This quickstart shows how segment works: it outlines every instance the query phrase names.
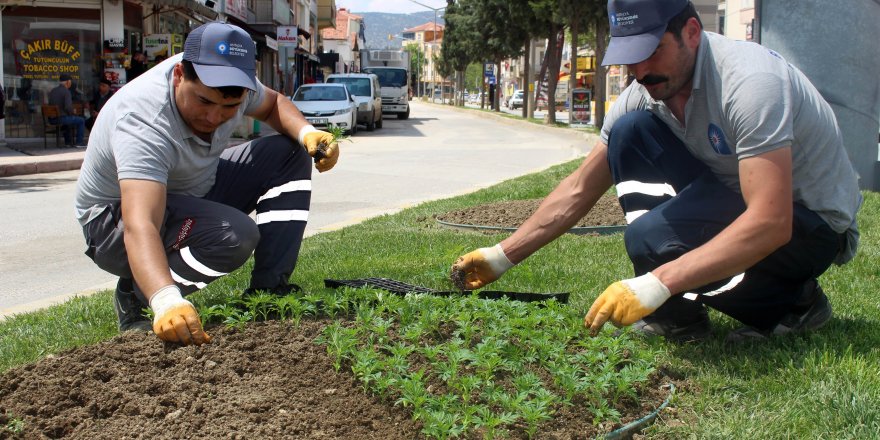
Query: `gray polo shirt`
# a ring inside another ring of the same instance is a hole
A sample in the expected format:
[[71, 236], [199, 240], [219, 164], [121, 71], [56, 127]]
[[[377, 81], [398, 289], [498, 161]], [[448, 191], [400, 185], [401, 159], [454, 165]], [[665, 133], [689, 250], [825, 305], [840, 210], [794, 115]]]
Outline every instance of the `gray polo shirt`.
[[152, 180], [166, 185], [168, 193], [203, 197], [213, 185], [220, 155], [227, 146], [233, 131], [245, 114], [253, 112], [264, 99], [263, 85], [257, 82], [257, 92], [247, 90], [245, 98], [234, 117], [214, 130], [210, 144], [194, 134], [180, 116], [174, 97], [173, 67], [183, 59], [181, 53], [164, 61], [119, 90], [103, 107], [90, 134], [88, 147], [77, 185], [75, 206], [77, 219], [84, 225], [101, 213], [108, 204], [120, 200], [120, 179]]
[[625, 113], [636, 110], [648, 110], [665, 122], [695, 157], [703, 162], [731, 189], [741, 191], [739, 179], [739, 160], [762, 154], [782, 147], [791, 146], [793, 165], [793, 199], [816, 213], [837, 233], [847, 232], [849, 237], [848, 248], [838, 261], [849, 260], [854, 254], [858, 236], [855, 220], [861, 201], [856, 174], [844, 148], [840, 131], [831, 108], [805, 76], [775, 52], [757, 44], [734, 40], [705, 31], [701, 38], [694, 74], [692, 94], [685, 107], [685, 124], [681, 125], [664, 102], [653, 100], [643, 86], [634, 81], [618, 98], [604, 121], [600, 138], [606, 143], [614, 122]]

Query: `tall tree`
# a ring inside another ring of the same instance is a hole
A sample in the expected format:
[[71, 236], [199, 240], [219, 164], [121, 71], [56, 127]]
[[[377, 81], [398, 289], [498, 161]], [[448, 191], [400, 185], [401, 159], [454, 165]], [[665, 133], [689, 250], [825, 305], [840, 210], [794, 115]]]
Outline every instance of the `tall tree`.
[[[501, 72], [501, 63], [504, 59], [518, 56], [523, 53], [522, 43], [527, 33], [526, 23], [518, 22], [516, 16], [512, 12], [511, 3], [523, 3], [514, 1], [502, 0], [460, 0], [461, 5], [467, 2], [471, 5], [473, 16], [476, 20], [474, 26], [477, 36], [474, 46], [477, 60], [492, 62], [496, 67], [497, 72]], [[499, 100], [499, 88], [495, 86], [492, 104], [495, 111], [500, 111]]]
[[605, 0], [585, 0], [585, 2], [593, 6], [588, 10], [592, 11], [591, 18], [594, 27], [595, 35], [595, 45], [594, 50], [596, 62], [594, 80], [594, 90], [595, 94], [594, 98], [596, 107], [595, 111], [596, 119], [594, 123], [596, 127], [601, 127], [604, 122], [605, 114], [606, 88], [607, 68], [600, 65], [604, 58], [609, 36], [609, 23], [607, 9], [607, 4]]
[[438, 69], [443, 77], [455, 76], [456, 92], [454, 101], [456, 105], [464, 105], [461, 101], [464, 77], [463, 73], [475, 59], [475, 29], [476, 23], [472, 13], [472, 1], [462, 1], [448, 0], [444, 18], [446, 25], [444, 31], [443, 46], [439, 62]]
[[420, 96], [422, 92], [419, 87], [421, 83], [422, 66], [426, 63], [425, 58], [425, 54], [417, 44], [410, 44], [405, 46], [404, 45], [404, 50], [409, 53], [410, 65], [410, 72], [411, 72], [409, 80], [413, 93]]
[[541, 69], [543, 78], [538, 78], [538, 85], [542, 86], [541, 81], [546, 80], [548, 85], [546, 89], [548, 110], [546, 123], [555, 124], [555, 94], [561, 62], [561, 41], [560, 34], [564, 36], [563, 29], [567, 18], [562, 16], [561, 0], [530, 0], [530, 4], [535, 13], [539, 28], [545, 29], [543, 35], [547, 40], [546, 63]]
[[[577, 86], [578, 79], [577, 76], [578, 72], [577, 63], [580, 35], [587, 30], [591, 23], [590, 18], [595, 14], [587, 9], [596, 6], [595, 1], [575, 0], [560, 0], [560, 12], [564, 17], [568, 17], [568, 27], [571, 35], [570, 42], [570, 64], [568, 89], [570, 98], [572, 92]], [[571, 100], [569, 97], [569, 110], [571, 116]]]
[[539, 21], [532, 7], [531, 0], [511, 0], [507, 2], [507, 7], [511, 22], [520, 28], [518, 45], [521, 47], [521, 53], [523, 56], [523, 76], [521, 80], [521, 89], [524, 90], [524, 101], [522, 109], [522, 114], [523, 118], [529, 117], [534, 112], [533, 105], [534, 101], [530, 92], [530, 85], [534, 79], [530, 73], [534, 70], [532, 66], [536, 61], [532, 59], [532, 39], [541, 32]]

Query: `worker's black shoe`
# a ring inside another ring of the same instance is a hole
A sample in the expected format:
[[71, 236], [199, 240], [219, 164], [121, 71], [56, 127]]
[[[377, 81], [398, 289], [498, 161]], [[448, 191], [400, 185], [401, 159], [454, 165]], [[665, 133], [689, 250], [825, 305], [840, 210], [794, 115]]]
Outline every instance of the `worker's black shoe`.
[[302, 288], [296, 284], [285, 284], [270, 288], [264, 287], [250, 287], [244, 290], [242, 294], [244, 298], [261, 293], [267, 293], [276, 296], [281, 297], [302, 292]]
[[708, 338], [711, 334], [711, 325], [707, 310], [701, 306], [696, 313], [689, 316], [685, 319], [679, 317], [657, 316], [654, 314], [649, 315], [633, 324], [632, 328], [636, 333], [648, 336], [662, 336], [671, 341], [676, 342], [689, 342], [700, 341]]
[[143, 314], [143, 309], [148, 307], [139, 300], [134, 291], [132, 279], [120, 278], [115, 291], [113, 302], [114, 307], [118, 320], [118, 327], [120, 332], [131, 331], [152, 331], [152, 322]]
[[794, 333], [802, 333], [820, 328], [830, 321], [833, 314], [832, 308], [828, 299], [815, 279], [807, 282], [802, 289], [801, 299], [795, 305], [792, 310], [781, 319], [779, 323], [769, 330], [761, 330], [748, 326], [742, 327], [731, 332], [726, 338], [727, 342], [737, 342], [766, 340], [771, 337]]

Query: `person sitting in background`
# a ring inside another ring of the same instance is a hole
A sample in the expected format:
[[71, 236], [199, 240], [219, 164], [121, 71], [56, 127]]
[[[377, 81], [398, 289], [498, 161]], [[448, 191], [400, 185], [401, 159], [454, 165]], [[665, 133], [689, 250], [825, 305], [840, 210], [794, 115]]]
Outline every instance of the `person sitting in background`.
[[102, 78], [99, 82], [98, 87], [95, 91], [89, 104], [91, 113], [89, 118], [86, 122], [86, 127], [91, 130], [101, 109], [114, 93], [111, 89], [111, 83], [107, 78]]
[[[59, 85], [50, 91], [48, 98], [48, 104], [56, 106], [59, 110], [59, 121], [51, 121], [67, 127], [63, 131], [66, 146], [81, 148], [85, 148], [84, 140], [85, 122], [84, 118], [75, 114], [73, 104], [70, 88], [72, 84], [72, 78], [66, 74], [59, 75]], [[75, 144], [71, 141], [70, 128], [76, 129], [76, 135]]]
[[141, 52], [135, 52], [132, 57], [129, 68], [126, 68], [126, 83], [130, 82], [142, 74], [148, 69], [147, 64], [147, 60], [145, 54]]

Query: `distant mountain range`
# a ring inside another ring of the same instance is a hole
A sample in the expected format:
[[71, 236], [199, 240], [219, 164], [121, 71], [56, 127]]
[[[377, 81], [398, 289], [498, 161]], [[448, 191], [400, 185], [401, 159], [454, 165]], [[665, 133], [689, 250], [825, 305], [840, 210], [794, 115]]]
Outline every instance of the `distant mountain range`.
[[[433, 11], [428, 11], [406, 14], [367, 12], [351, 12], [364, 18], [366, 44], [369, 49], [385, 48], [401, 48], [401, 40], [399, 37], [403, 30], [434, 21], [435, 15]], [[442, 16], [443, 10], [437, 16], [437, 24], [445, 24]], [[388, 38], [389, 34], [397, 37], [390, 40]]]

